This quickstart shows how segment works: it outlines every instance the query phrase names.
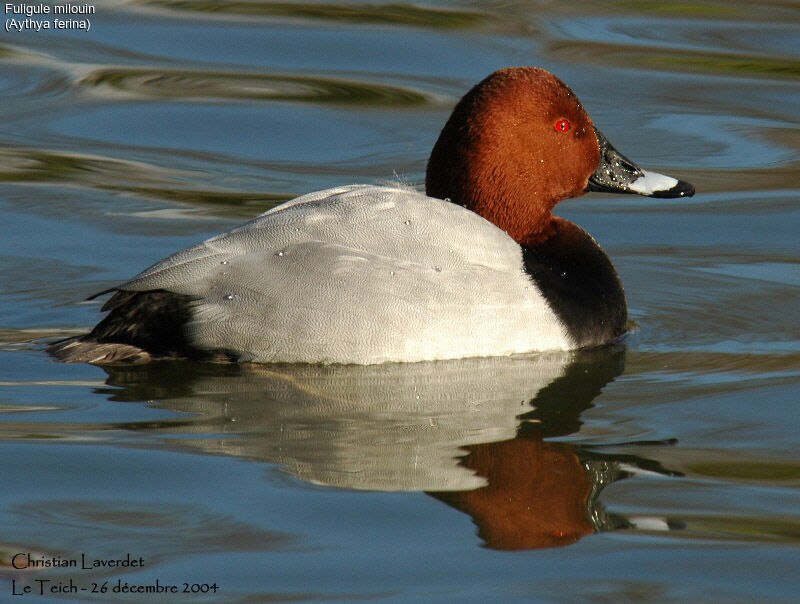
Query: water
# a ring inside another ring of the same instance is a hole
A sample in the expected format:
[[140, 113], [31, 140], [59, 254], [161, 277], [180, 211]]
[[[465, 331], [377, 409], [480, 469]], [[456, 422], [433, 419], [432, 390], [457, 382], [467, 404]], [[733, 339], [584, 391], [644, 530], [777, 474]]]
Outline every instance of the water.
[[[115, 585], [172, 585], [210, 592], [160, 595], [162, 601], [632, 601], [792, 602], [800, 598], [800, 420], [796, 410], [800, 392], [800, 186], [800, 8], [792, 2], [573, 2], [390, 4], [164, 2], [96, 2], [90, 30], [4, 32], [0, 41], [0, 444], [0, 599], [73, 581], [80, 593], [19, 596], [22, 601], [140, 601], [145, 595], [113, 593]], [[421, 184], [427, 155], [456, 98], [495, 68], [521, 64], [547, 67], [570, 84], [613, 145], [640, 164], [691, 181], [699, 194], [684, 201], [593, 195], [563, 203], [557, 212], [588, 229], [610, 254], [625, 283], [635, 331], [620, 348], [589, 353], [380, 367], [225, 367], [178, 363], [115, 370], [53, 363], [41, 350], [45, 341], [84, 330], [97, 321], [99, 303], [81, 300], [129, 277], [155, 260], [298, 194], [335, 185], [396, 179]], [[88, 562], [90, 568], [13, 569], [15, 554]], [[127, 553], [145, 565], [94, 569], [91, 561], [126, 558]]]

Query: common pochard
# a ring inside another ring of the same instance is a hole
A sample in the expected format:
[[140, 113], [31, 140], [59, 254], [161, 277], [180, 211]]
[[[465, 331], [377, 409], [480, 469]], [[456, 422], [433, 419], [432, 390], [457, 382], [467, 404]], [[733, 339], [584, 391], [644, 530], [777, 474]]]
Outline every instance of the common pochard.
[[591, 191], [625, 192], [657, 197], [692, 196], [695, 189], [686, 182], [639, 168], [615, 150], [595, 126], [572, 91], [551, 73], [537, 68], [509, 68], [495, 72], [471, 89], [457, 104], [433, 148], [427, 167], [425, 195], [405, 186], [354, 185], [315, 192], [281, 204], [241, 226], [165, 258], [132, 279], [103, 293], [116, 292], [101, 309], [109, 313], [90, 333], [50, 344], [49, 350], [63, 361], [96, 363], [141, 362], [159, 358], [269, 362], [354, 363], [408, 362], [582, 348], [612, 343], [627, 332], [627, 310], [623, 286], [608, 257], [591, 236], [570, 221], [551, 215], [557, 202]]

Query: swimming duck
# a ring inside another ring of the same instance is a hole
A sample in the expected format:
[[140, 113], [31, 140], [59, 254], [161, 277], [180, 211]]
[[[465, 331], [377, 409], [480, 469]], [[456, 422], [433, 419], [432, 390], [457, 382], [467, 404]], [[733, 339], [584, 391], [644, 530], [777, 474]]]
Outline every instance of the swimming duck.
[[589, 234], [570, 221], [551, 215], [557, 202], [591, 191], [634, 193], [654, 197], [693, 196], [691, 184], [640, 168], [619, 153], [595, 126], [572, 91], [551, 73], [539, 68], [523, 67], [498, 70], [472, 88], [457, 104], [433, 148], [426, 170], [426, 195], [406, 186], [352, 185], [307, 194], [277, 206], [241, 226], [169, 256], [124, 283], [99, 294], [115, 292], [101, 309], [109, 313], [90, 333], [50, 344], [49, 351], [64, 361], [103, 364], [171, 358], [257, 362], [356, 363], [407, 362], [486, 356], [598, 346], [618, 340], [627, 330], [627, 309], [623, 286], [609, 258]]

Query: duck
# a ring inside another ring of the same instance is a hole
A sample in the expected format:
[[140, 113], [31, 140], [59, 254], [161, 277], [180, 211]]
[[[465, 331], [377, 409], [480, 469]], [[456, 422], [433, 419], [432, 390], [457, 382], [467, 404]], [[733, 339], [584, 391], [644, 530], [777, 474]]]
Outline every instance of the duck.
[[428, 158], [424, 193], [402, 183], [348, 185], [307, 194], [278, 205], [242, 225], [162, 259], [129, 280], [92, 297], [113, 293], [100, 310], [108, 314], [88, 333], [53, 342], [46, 349], [60, 361], [100, 364], [139, 363], [165, 359], [251, 363], [370, 364], [500, 356], [595, 347], [617, 343], [628, 331], [627, 305], [622, 282], [607, 254], [583, 228], [551, 213], [558, 202], [592, 191], [672, 198], [693, 196], [695, 187], [685, 181], [641, 168], [617, 151], [596, 127], [572, 90], [552, 73], [537, 67], [512, 67], [496, 71], [471, 88], [455, 106]]

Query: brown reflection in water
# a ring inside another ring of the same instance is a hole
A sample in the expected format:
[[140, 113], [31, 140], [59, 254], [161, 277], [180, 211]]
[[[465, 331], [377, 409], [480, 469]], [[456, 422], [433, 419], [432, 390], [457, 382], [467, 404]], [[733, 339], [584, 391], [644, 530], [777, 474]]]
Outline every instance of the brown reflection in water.
[[499, 550], [541, 549], [569, 545], [592, 533], [630, 527], [630, 523], [623, 517], [606, 513], [598, 497], [605, 486], [630, 475], [630, 469], [638, 467], [666, 475], [676, 475], [653, 461], [636, 456], [607, 454], [564, 442], [553, 442], [545, 439], [573, 434], [581, 428], [581, 413], [593, 406], [593, 401], [606, 385], [623, 372], [625, 355], [624, 350], [606, 350], [576, 359], [561, 376], [537, 393], [530, 403], [533, 410], [521, 416], [516, 439], [465, 446], [467, 454], [459, 463], [486, 480], [487, 485], [474, 490], [428, 493], [433, 497], [471, 516], [486, 547]]
[[571, 544], [596, 530], [587, 512], [592, 485], [591, 477], [576, 453], [575, 447], [566, 443], [547, 442], [539, 438], [518, 438], [508, 441], [470, 446], [468, 455], [462, 460], [462, 465], [473, 470], [488, 481], [488, 486], [471, 491], [432, 493], [434, 497], [471, 516], [479, 529], [479, 535], [489, 549], [514, 550], [555, 547]]

